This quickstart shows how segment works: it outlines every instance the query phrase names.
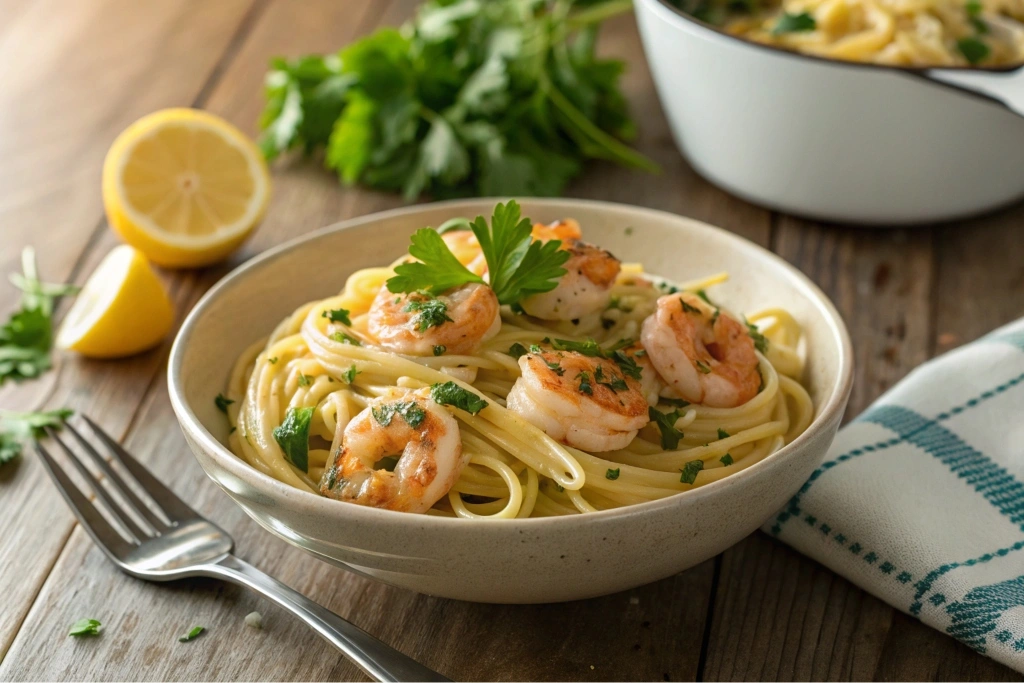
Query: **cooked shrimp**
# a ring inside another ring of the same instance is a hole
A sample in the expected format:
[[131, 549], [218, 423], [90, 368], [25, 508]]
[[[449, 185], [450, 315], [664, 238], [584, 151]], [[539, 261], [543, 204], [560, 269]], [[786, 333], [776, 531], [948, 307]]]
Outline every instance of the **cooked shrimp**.
[[639, 388], [650, 406], [656, 406], [659, 402], [659, 395], [664, 385], [658, 373], [651, 362], [647, 352], [640, 343], [634, 343], [620, 351], [635, 362], [640, 373]]
[[[433, 401], [424, 391], [393, 390], [390, 394], [372, 401], [370, 406], [354, 417], [345, 427], [340, 446], [331, 466], [325, 470], [320, 487], [322, 495], [346, 502], [399, 511], [424, 513], [444, 496], [455, 483], [466, 463], [462, 448], [460, 429], [454, 417], [445, 409]], [[389, 456], [398, 456], [394, 471], [378, 468], [378, 461]]]
[[713, 407], [729, 408], [743, 404], [755, 396], [760, 389], [762, 380], [754, 344], [745, 326], [730, 315], [708, 304], [695, 294], [681, 293], [659, 297], [655, 312], [644, 321], [641, 331], [641, 341], [651, 361], [664, 381], [684, 400]]
[[535, 240], [546, 241], [554, 239], [560, 240], [564, 242], [581, 239], [582, 235], [581, 228], [577, 220], [572, 219], [563, 219], [547, 224], [535, 223], [532, 228], [531, 235]]
[[450, 230], [442, 235], [442, 239], [456, 258], [473, 273], [483, 277], [488, 271], [488, 266], [477, 238], [471, 230]]
[[530, 296], [519, 303], [528, 314], [546, 320], [571, 320], [580, 318], [588, 314], [605, 310], [611, 299], [611, 289], [621, 269], [621, 262], [607, 251], [576, 239], [563, 242], [562, 248], [570, 252], [570, 257], [563, 266], [567, 272], [560, 279], [557, 286], [551, 291]]
[[541, 351], [520, 356], [519, 363], [522, 373], [507, 397], [507, 407], [555, 439], [582, 450], [593, 452], [614, 450], [626, 447], [648, 421], [648, 403], [637, 380], [625, 375], [615, 362], [605, 359], [585, 356], [576, 352]]
[[422, 293], [396, 294], [382, 286], [369, 311], [368, 330], [384, 348], [401, 353], [420, 356], [439, 355], [438, 350], [442, 353], [461, 355], [473, 353], [482, 342], [494, 336], [500, 329], [501, 321], [497, 297], [489, 286], [470, 282], [434, 297]]

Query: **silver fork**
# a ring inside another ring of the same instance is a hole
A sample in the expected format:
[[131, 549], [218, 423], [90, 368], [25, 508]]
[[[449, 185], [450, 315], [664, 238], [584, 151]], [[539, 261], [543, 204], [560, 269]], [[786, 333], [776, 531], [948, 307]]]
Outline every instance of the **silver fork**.
[[[42, 444], [37, 440], [35, 447], [50, 476], [84, 528], [112, 562], [125, 572], [143, 580], [165, 581], [198, 576], [219, 578], [250, 588], [296, 615], [338, 648], [370, 677], [380, 681], [449, 681], [445, 677], [421, 665], [354, 625], [233, 555], [233, 539], [224, 531], [195, 512], [86, 416], [81, 416], [104, 450], [131, 475], [148, 500], [144, 502], [100, 453], [100, 449], [69, 422], [63, 426], [79, 447], [73, 450], [52, 428], [46, 434], [67, 454], [67, 459], [95, 492], [96, 502], [89, 499], [68, 476]], [[89, 470], [82, 461], [88, 461], [100, 472], [120, 501]]]

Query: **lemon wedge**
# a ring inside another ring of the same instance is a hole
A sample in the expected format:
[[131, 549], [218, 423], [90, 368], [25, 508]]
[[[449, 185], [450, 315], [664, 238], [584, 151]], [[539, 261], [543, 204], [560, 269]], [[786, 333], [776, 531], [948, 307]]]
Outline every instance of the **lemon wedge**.
[[270, 195], [270, 177], [265, 161], [254, 143], [229, 122], [201, 110], [178, 108], [159, 111], [139, 119], [119, 135], [108, 152], [103, 167], [103, 197], [109, 224], [126, 242], [142, 251], [152, 262], [165, 267], [199, 267], [219, 261], [236, 249], [258, 224], [265, 211]]
[[113, 358], [133, 355], [157, 345], [168, 333], [173, 325], [174, 309], [164, 288], [150, 264], [141, 252], [128, 245], [122, 245], [115, 248], [108, 254], [89, 278], [65, 317], [55, 339], [56, 347], [78, 352], [85, 356], [97, 358]]

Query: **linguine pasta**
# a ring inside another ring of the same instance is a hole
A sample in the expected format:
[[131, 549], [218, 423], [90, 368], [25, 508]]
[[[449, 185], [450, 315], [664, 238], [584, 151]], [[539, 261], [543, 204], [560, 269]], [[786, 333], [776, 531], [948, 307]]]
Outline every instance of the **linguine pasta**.
[[[506, 398], [522, 372], [513, 349], [563, 340], [594, 340], [605, 350], [639, 338], [642, 323], [655, 309], [658, 297], [679, 290], [664, 281], [644, 274], [638, 265], [625, 264], [611, 288], [611, 305], [591, 315], [573, 321], [545, 322], [502, 306], [500, 331], [468, 355], [407, 356], [378, 347], [369, 329], [368, 311], [387, 280], [394, 275], [393, 267], [370, 268], [354, 272], [339, 295], [303, 305], [238, 360], [228, 386], [231, 449], [254, 468], [296, 488], [318, 493], [347, 426], [376, 399], [398, 388], [414, 389], [451, 382], [488, 402], [477, 414], [446, 405], [456, 419], [466, 462], [451, 488], [427, 513], [466, 518], [498, 519], [570, 515], [653, 501], [714, 482], [756, 464], [805, 431], [814, 416], [814, 405], [800, 381], [803, 371], [800, 324], [784, 309], [768, 309], [749, 317], [768, 341], [766, 353], [758, 353], [761, 389], [753, 398], [735, 408], [717, 408], [664, 399], [655, 407], [678, 440], [668, 448], [658, 421], [649, 422], [625, 448], [592, 454], [557, 441], [506, 406]], [[306, 468], [298, 467], [273, 434], [296, 408], [311, 408]], [[683, 291], [702, 291], [726, 279], [723, 274], [683, 286]], [[454, 240], [452, 250], [462, 264], [480, 257], [468, 244], [464, 253]], [[333, 319], [330, 311], [345, 309], [349, 325]]]

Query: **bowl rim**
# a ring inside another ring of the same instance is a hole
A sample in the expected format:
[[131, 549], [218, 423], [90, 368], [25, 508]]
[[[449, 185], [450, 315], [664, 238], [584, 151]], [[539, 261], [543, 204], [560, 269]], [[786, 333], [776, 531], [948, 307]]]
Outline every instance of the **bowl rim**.
[[824, 314], [829, 330], [839, 347], [837, 381], [808, 428], [792, 442], [758, 462], [732, 475], [706, 485], [657, 500], [579, 515], [535, 518], [493, 519], [469, 519], [430, 515], [418, 515], [344, 503], [293, 487], [263, 473], [239, 458], [210, 433], [195, 414], [185, 397], [183, 367], [186, 347], [203, 314], [221, 294], [241, 280], [296, 248], [331, 234], [375, 222], [437, 209], [476, 211], [483, 205], [494, 204], [507, 198], [485, 197], [434, 202], [371, 213], [334, 223], [270, 248], [239, 265], [223, 277], [204, 294], [188, 314], [175, 337], [169, 357], [167, 373], [168, 391], [173, 410], [183, 432], [223, 469], [275, 501], [327, 518], [341, 518], [386, 526], [416, 523], [423, 529], [462, 528], [483, 525], [490, 529], [521, 530], [577, 524], [582, 518], [597, 523], [642, 515], [696, 502], [758, 474], [768, 463], [797, 455], [803, 446], [831, 423], [840, 419], [852, 390], [853, 376], [852, 344], [845, 324], [832, 302], [805, 274], [777, 254], [734, 233], [698, 220], [667, 211], [609, 201], [571, 198], [520, 198], [521, 203], [544, 206], [564, 206], [569, 203], [595, 210], [627, 210], [637, 216], [637, 220], [656, 218], [686, 222], [700, 230], [713, 231], [733, 243], [732, 247], [770, 260], [787, 272], [799, 290]]
[[796, 59], [808, 60], [819, 63], [885, 72], [902, 74], [924, 80], [929, 83], [945, 87], [1004, 106], [1001, 102], [993, 98], [947, 83], [936, 81], [926, 78], [927, 72], [933, 70], [986, 73], [1007, 73], [1021, 70], [1024, 66], [1024, 62], [1002, 65], [980, 66], [948, 65], [917, 66], [850, 61], [832, 58], [791, 50], [775, 45], [757, 42], [728, 33], [716, 26], [701, 20], [687, 13], [675, 6], [668, 0], [636, 0], [640, 3], [645, 3], [671, 21], [678, 21], [694, 27], [720, 39], [724, 39], [734, 44], [741, 44]]

